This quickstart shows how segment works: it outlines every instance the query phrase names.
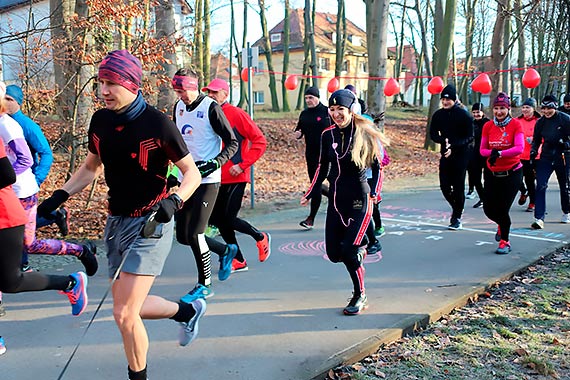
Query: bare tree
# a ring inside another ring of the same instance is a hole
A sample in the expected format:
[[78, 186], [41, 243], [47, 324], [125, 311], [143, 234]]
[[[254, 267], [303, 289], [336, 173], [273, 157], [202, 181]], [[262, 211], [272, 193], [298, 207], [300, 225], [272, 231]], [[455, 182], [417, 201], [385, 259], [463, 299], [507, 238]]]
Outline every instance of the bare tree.
[[[159, 0], [154, 8], [156, 23], [156, 37], [161, 38], [171, 40], [173, 44], [175, 31], [174, 24], [174, 8], [172, 2], [167, 0]], [[169, 81], [165, 80], [159, 82], [159, 91], [157, 103], [157, 107], [162, 110], [165, 110], [173, 104], [174, 100], [174, 96]], [[174, 52], [164, 52], [166, 60], [162, 62], [161, 61], [162, 73], [158, 73], [168, 78], [172, 78], [172, 77], [176, 71], [176, 57]]]
[[343, 69], [344, 59], [344, 55], [347, 38], [346, 28], [347, 26], [346, 21], [345, 8], [345, 4], [344, 0], [337, 0], [338, 5], [337, 8], [336, 33], [335, 48], [335, 77], [340, 76]]
[[288, 98], [288, 91], [285, 86], [285, 82], [287, 75], [289, 60], [289, 52], [290, 30], [290, 5], [289, 0], [284, 0], [284, 15], [283, 38], [283, 49], [282, 88], [283, 108], [282, 106], [284, 112], [289, 112], [290, 108]]
[[279, 111], [279, 107], [277, 95], [276, 86], [275, 74], [272, 61], [272, 48], [269, 36], [266, 17], [265, 12], [265, 0], [258, 0], [258, 4], [260, 9], [260, 18], [262, 30], [262, 42], [261, 42], [266, 60], [269, 77], [269, 88], [271, 96], [272, 111], [277, 112]]

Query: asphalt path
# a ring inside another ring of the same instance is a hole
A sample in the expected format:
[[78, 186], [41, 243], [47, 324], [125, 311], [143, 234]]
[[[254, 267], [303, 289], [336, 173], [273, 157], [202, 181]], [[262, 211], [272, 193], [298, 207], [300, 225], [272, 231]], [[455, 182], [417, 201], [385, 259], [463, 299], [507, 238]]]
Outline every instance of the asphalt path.
[[[547, 195], [548, 213], [544, 230], [531, 230], [532, 215], [516, 204], [512, 207], [513, 230], [511, 236], [513, 251], [508, 255], [496, 255], [495, 225], [486, 218], [482, 209], [472, 209], [475, 200], [467, 200], [462, 231], [447, 230], [451, 211], [436, 187], [386, 193], [381, 205], [382, 217], [387, 234], [382, 237], [382, 255], [369, 255], [366, 260], [366, 286], [370, 307], [360, 316], [343, 316], [342, 311], [351, 295], [351, 282], [343, 265], [330, 263], [324, 254], [324, 206], [313, 230], [304, 231], [297, 225], [306, 215], [307, 209], [297, 208], [261, 215], [249, 212], [251, 221], [272, 235], [272, 254], [266, 263], [259, 263], [254, 240], [241, 234], [238, 238], [249, 265], [249, 272], [235, 273], [226, 281], [219, 282], [214, 272], [214, 296], [208, 300], [208, 309], [200, 324], [199, 338], [188, 347], [179, 347], [177, 343], [178, 325], [170, 320], [146, 321], [150, 344], [148, 371], [150, 380], [191, 379], [298, 380], [324, 378], [321, 374], [338, 364], [357, 360], [374, 351], [381, 343], [395, 339], [415, 327], [437, 319], [495, 282], [508, 277], [568, 242], [570, 226], [560, 223], [561, 214], [557, 187], [553, 184]], [[72, 318], [67, 298], [55, 292], [27, 293], [3, 296], [8, 315], [0, 319], [0, 334], [6, 338], [8, 352], [0, 358], [0, 380], [57, 379], [77, 344], [81, 343], [62, 379], [126, 379], [127, 366], [118, 331], [113, 320], [111, 302], [106, 300], [86, 333], [86, 329], [108, 286], [104, 254], [100, 253], [100, 272], [89, 281], [89, 306], [83, 315]], [[195, 262], [188, 248], [175, 243], [162, 276], [157, 279], [151, 293], [176, 300], [196, 283]], [[49, 272], [68, 273], [81, 268], [81, 264], [73, 263]]]

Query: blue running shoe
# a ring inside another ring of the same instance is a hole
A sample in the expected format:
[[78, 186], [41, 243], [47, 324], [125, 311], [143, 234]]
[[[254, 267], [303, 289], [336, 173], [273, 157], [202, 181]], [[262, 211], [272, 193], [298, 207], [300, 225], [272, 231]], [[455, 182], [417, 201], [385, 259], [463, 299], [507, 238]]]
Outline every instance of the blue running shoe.
[[185, 303], [190, 304], [198, 299], [206, 299], [211, 297], [215, 294], [210, 286], [205, 286], [198, 283], [189, 293], [180, 298], [180, 301]]
[[60, 293], [67, 295], [71, 304], [72, 308], [72, 314], [75, 316], [82, 314], [86, 308], [88, 303], [87, 289], [88, 279], [85, 273], [80, 271], [70, 275], [76, 282], [74, 286], [71, 290], [67, 291], [60, 291]]
[[198, 334], [199, 328], [198, 324], [200, 319], [204, 314], [206, 310], [207, 306], [205, 300], [199, 298], [191, 303], [195, 311], [195, 315], [187, 322], [180, 322], [181, 327], [179, 333], [179, 342], [180, 346], [185, 346], [189, 344], [194, 340], [195, 340]]
[[219, 268], [218, 277], [220, 281], [225, 281], [230, 276], [232, 269], [232, 262], [236, 255], [238, 251], [238, 246], [234, 244], [228, 244], [226, 248], [224, 256], [220, 256], [219, 261], [220, 265]]
[[0, 355], [4, 354], [6, 351], [6, 347], [4, 339], [0, 336]]

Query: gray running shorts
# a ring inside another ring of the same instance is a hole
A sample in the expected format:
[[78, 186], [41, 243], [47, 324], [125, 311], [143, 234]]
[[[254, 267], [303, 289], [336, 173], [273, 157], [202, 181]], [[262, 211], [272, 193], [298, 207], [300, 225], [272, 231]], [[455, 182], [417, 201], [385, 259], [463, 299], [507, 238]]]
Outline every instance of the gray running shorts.
[[104, 235], [107, 251], [109, 278], [113, 278], [118, 267], [119, 267], [124, 255], [127, 255], [126, 260], [121, 270], [123, 272], [142, 275], [149, 275], [156, 276], [160, 275], [167, 257], [170, 252], [173, 240], [174, 222], [173, 220], [165, 224], [159, 224], [156, 229], [154, 234], [148, 238], [143, 237], [141, 233], [144, 224], [149, 216], [138, 217], [108, 216]]

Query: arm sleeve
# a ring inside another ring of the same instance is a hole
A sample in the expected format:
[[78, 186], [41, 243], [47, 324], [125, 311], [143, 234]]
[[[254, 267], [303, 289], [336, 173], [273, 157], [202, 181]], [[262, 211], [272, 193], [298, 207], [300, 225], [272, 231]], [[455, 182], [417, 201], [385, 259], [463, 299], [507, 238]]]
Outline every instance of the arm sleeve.
[[16, 175], [12, 166], [9, 160], [6, 155], [3, 141], [0, 137], [0, 189], [8, 186], [16, 182]]
[[522, 153], [524, 149], [524, 132], [520, 131], [515, 134], [514, 139], [514, 145], [510, 148], [501, 151], [501, 156], [504, 157], [512, 157], [518, 155]]
[[462, 111], [463, 116], [461, 124], [462, 122], [463, 127], [457, 140], [456, 143], [459, 146], [464, 146], [472, 142], [474, 138], [474, 134], [473, 119], [470, 114], [466, 111]]
[[216, 103], [212, 102], [209, 109], [209, 119], [213, 129], [222, 139], [224, 146], [220, 153], [215, 158], [221, 168], [237, 151], [238, 147], [238, 142], [232, 129], [220, 106]]
[[375, 196], [380, 194], [381, 188], [381, 177], [380, 173], [381, 169], [381, 165], [376, 158], [374, 162], [371, 166], [372, 172], [372, 176], [370, 184], [370, 191], [371, 195]]
[[437, 110], [432, 117], [431, 123], [430, 126], [430, 139], [436, 143], [443, 144], [444, 140], [441, 135], [439, 126], [438, 115]]
[[485, 124], [482, 129], [481, 143], [480, 148], [480, 153], [482, 157], [489, 157], [491, 153], [492, 149], [489, 149], [489, 143], [487, 129]]
[[24, 138], [16, 138], [16, 139], [9, 141], [8, 144], [16, 156], [16, 160], [13, 164], [14, 170], [17, 176], [22, 173], [33, 165], [33, 161], [31, 153], [29, 148]]
[[540, 118], [535, 125], [535, 128], [533, 134], [533, 142], [532, 140], [531, 150], [533, 150], [537, 152], [539, 151], [539, 148], [542, 143], [542, 129], [543, 127], [542, 118]]
[[238, 132], [248, 140], [250, 144], [246, 154], [243, 155], [241, 164], [239, 163], [240, 168], [245, 171], [247, 169], [257, 161], [264, 153], [266, 149], [267, 143], [266, 139], [259, 127], [255, 123], [243, 110], [237, 108], [235, 116], [238, 118], [236, 125]]
[[41, 185], [45, 180], [51, 168], [53, 161], [53, 153], [46, 138], [38, 124], [30, 120], [31, 121], [29, 138], [26, 139], [31, 148], [39, 155], [39, 161], [36, 167], [33, 169], [38, 185]]

